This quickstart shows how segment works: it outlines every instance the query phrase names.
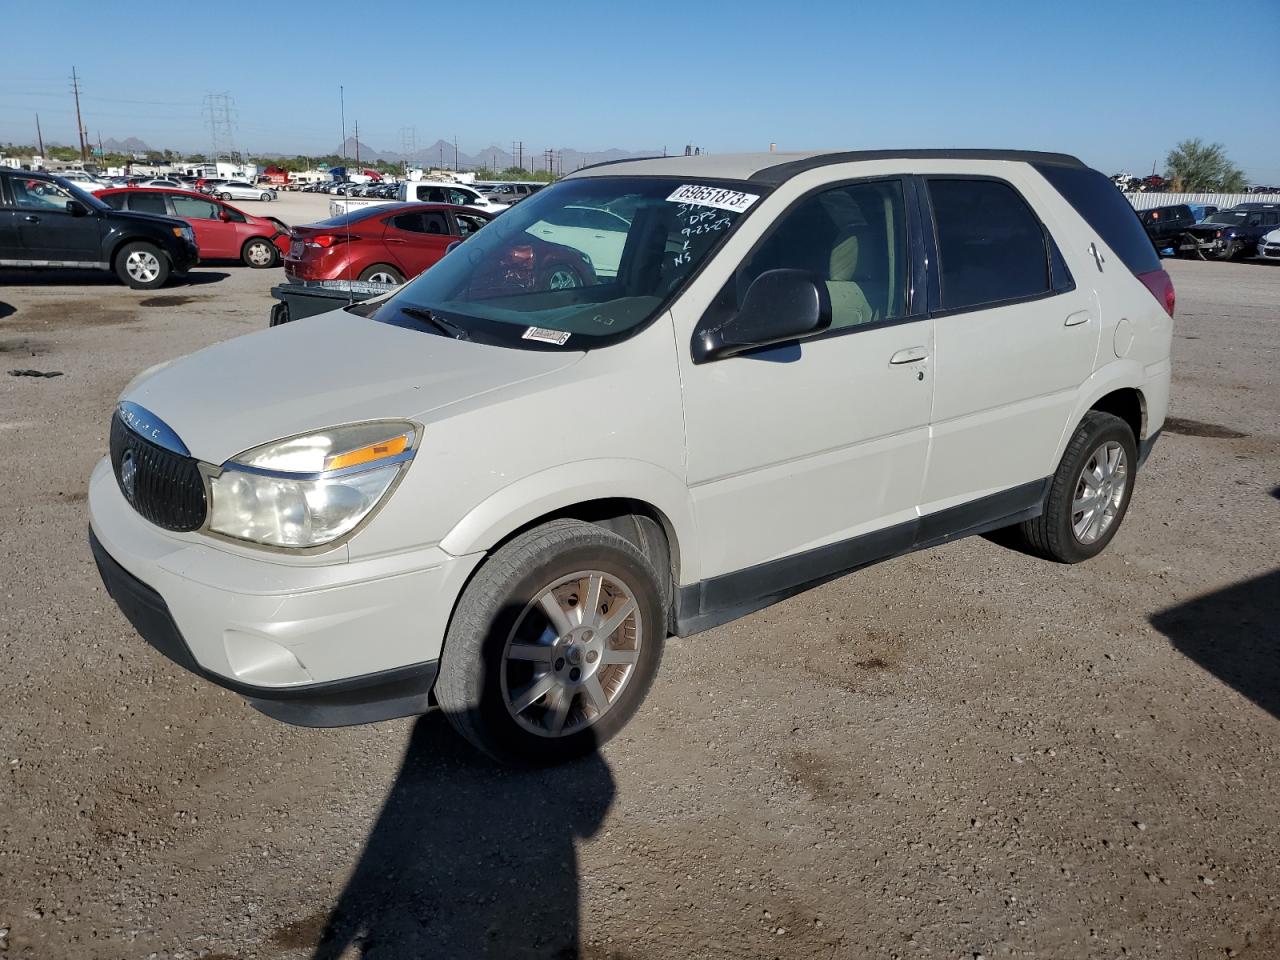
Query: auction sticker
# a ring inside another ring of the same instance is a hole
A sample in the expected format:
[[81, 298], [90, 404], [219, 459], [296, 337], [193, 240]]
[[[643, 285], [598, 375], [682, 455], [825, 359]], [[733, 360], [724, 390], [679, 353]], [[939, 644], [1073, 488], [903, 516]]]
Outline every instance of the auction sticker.
[[523, 335], [522, 339], [551, 343], [560, 346], [564, 345], [570, 337], [570, 332], [532, 326], [527, 328]]
[[751, 194], [713, 186], [693, 184], [685, 184], [676, 189], [667, 199], [670, 202], [691, 204], [721, 209], [737, 213], [744, 212], [759, 199], [758, 195]]

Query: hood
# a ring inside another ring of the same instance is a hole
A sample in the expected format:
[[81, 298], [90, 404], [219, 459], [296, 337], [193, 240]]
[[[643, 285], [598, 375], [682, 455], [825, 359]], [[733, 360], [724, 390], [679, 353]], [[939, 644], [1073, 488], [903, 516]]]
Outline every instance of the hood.
[[127, 387], [121, 399], [138, 403], [170, 426], [197, 458], [218, 465], [248, 449], [270, 441], [336, 425], [373, 419], [420, 418], [441, 407], [572, 366], [584, 354], [513, 349], [455, 340], [429, 332], [392, 326], [340, 310], [241, 336], [164, 365]]
[[180, 227], [185, 228], [191, 226], [187, 221], [173, 217], [162, 215], [112, 209], [109, 213], [104, 211], [104, 215], [115, 221], [145, 222], [168, 227]]
[[1200, 235], [1212, 236], [1217, 231], [1223, 231], [1236, 230], [1240, 229], [1239, 225], [1231, 224], [1200, 222], [1187, 227], [1185, 231]]

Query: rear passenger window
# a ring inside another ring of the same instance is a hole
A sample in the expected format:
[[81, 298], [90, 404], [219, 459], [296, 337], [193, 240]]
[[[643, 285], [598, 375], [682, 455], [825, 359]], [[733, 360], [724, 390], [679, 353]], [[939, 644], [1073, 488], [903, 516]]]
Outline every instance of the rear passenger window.
[[129, 209], [133, 211], [154, 214], [167, 215], [167, 210], [164, 195], [156, 193], [134, 193], [129, 196]]
[[1051, 289], [1045, 231], [1027, 204], [1010, 185], [995, 180], [930, 179], [928, 183], [937, 237], [942, 310], [958, 310], [1043, 295]]
[[124, 210], [125, 202], [127, 198], [125, 194], [109, 194], [98, 198], [116, 210]]

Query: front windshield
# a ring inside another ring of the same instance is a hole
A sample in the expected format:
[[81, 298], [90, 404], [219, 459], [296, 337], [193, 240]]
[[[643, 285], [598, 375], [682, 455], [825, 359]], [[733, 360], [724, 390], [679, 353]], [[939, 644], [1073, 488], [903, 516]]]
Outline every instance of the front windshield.
[[585, 350], [647, 322], [721, 244], [733, 226], [762, 194], [753, 184], [692, 184], [657, 177], [592, 177], [568, 180], [544, 189], [506, 211], [386, 302], [376, 316], [388, 320], [408, 307], [441, 315], [471, 333], [506, 343], [532, 341]]
[[1224, 211], [1209, 216], [1205, 222], [1223, 224], [1233, 224], [1240, 223], [1248, 217], [1248, 211]]

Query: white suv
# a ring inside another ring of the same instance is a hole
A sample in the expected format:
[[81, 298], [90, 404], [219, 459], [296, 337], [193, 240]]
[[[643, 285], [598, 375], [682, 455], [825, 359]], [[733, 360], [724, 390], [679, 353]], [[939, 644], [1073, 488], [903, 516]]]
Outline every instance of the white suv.
[[[507, 762], [550, 762], [594, 748], [634, 715], [657, 671], [665, 637], [700, 632], [868, 563], [977, 532], [1010, 527], [1032, 553], [1066, 563], [1096, 556], [1116, 534], [1167, 408], [1174, 290], [1135, 214], [1105, 176], [1064, 155], [986, 151], [900, 151], [823, 154], [674, 157], [587, 168], [515, 206], [411, 283], [382, 298], [229, 341], [144, 373], [126, 388], [111, 423], [110, 454], [93, 471], [89, 503], [93, 549], [108, 589], [145, 639], [177, 662], [283, 720], [308, 725], [355, 724], [439, 708], [476, 745]], [[548, 241], [536, 229], [571, 208], [602, 210], [627, 224], [619, 261], [600, 273], [570, 232]]]

